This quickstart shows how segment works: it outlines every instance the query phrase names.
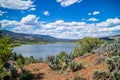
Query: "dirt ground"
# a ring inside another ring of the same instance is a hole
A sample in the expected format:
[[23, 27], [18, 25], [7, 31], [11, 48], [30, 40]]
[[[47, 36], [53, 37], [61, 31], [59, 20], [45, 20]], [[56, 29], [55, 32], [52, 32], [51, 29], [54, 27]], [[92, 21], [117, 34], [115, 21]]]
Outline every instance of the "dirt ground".
[[92, 79], [94, 70], [107, 70], [105, 66], [104, 62], [102, 62], [98, 64], [94, 64], [96, 59], [98, 56], [98, 54], [88, 54], [88, 55], [81, 57], [76, 58], [75, 61], [78, 62], [82, 62], [85, 67], [84, 69], [79, 70], [75, 72], [73, 72], [68, 69], [64, 72], [66, 73], [62, 73], [59, 71], [55, 71], [51, 70], [47, 64], [45, 63], [34, 63], [24, 67], [24, 69], [25, 69], [33, 73], [34, 75], [35, 73], [37, 78], [39, 77], [39, 79], [35, 79], [36, 80], [72, 80], [73, 77], [78, 75], [84, 78], [86, 79], [84, 80], [94, 80]]

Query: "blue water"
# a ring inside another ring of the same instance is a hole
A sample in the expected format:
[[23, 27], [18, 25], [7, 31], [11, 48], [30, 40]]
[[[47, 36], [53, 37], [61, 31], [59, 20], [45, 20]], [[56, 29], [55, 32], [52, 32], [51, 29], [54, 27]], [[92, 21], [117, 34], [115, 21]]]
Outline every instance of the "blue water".
[[41, 58], [45, 58], [49, 55], [56, 55], [62, 51], [64, 51], [68, 53], [68, 54], [73, 51], [76, 44], [74, 43], [61, 43], [57, 44], [53, 43], [48, 43], [50, 44], [42, 44], [38, 45], [40, 44], [36, 45], [26, 45], [18, 46], [13, 48], [13, 52], [16, 52], [17, 54], [21, 54], [26, 57], [32, 56], [36, 58], [43, 57]]

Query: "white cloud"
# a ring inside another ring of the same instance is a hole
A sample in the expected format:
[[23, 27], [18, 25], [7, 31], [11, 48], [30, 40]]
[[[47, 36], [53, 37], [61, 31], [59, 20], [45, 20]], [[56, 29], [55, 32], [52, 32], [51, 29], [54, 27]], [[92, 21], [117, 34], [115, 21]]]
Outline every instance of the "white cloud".
[[1, 17], [4, 13], [8, 13], [0, 10], [0, 15]]
[[48, 11], [44, 11], [43, 13], [45, 16], [49, 16], [50, 14]]
[[[120, 25], [120, 19], [116, 18], [112, 19], [108, 19], [105, 21], [97, 24], [97, 26], [103, 27], [113, 26], [118, 25]], [[104, 25], [105, 26], [103, 26], [103, 25]]]
[[27, 25], [31, 25], [38, 26], [39, 24], [39, 20], [38, 22], [39, 18], [40, 17], [36, 17], [36, 15], [31, 15], [33, 14], [29, 15], [25, 17], [24, 16], [21, 20], [21, 23]]
[[56, 0], [57, 2], [61, 2], [63, 0]]
[[100, 14], [100, 12], [98, 11], [94, 11], [93, 14], [94, 15]]
[[93, 23], [79, 22], [74, 21], [70, 22], [66, 22], [63, 20], [58, 20], [54, 22], [47, 23], [45, 22], [39, 21], [39, 17], [38, 17], [34, 15], [29, 15], [23, 18], [19, 22], [14, 20], [15, 21], [5, 20], [0, 21], [1, 24], [2, 22], [2, 28], [7, 29], [11, 28], [12, 31], [17, 32], [27, 33], [38, 34], [49, 35], [59, 38], [72, 38], [77, 39], [82, 38], [86, 36], [95, 37], [100, 37], [109, 36], [117, 34], [120, 34], [120, 19], [118, 18], [108, 19], [105, 21], [97, 23]]
[[33, 4], [32, 6], [33, 2], [34, 1], [28, 0], [0, 0], [0, 7], [11, 9], [25, 10], [31, 8], [31, 7], [35, 7]]
[[100, 11], [93, 11], [92, 13], [88, 13], [88, 15], [96, 15], [100, 14]]
[[2, 23], [2, 28], [8, 29], [6, 28], [12, 28], [12, 31], [17, 32], [28, 33], [32, 33], [34, 30], [35, 29], [40, 27], [39, 17], [38, 17], [35, 15], [31, 15], [33, 14], [29, 15], [25, 17], [22, 18], [21, 21], [17, 22], [19, 21], [11, 20], [13, 21], [8, 20], [4, 20], [0, 21], [1, 25]]
[[98, 21], [100, 19], [93, 18], [89, 18], [88, 21]]
[[88, 15], [91, 15], [91, 13], [88, 13]]
[[15, 27], [19, 25], [20, 25], [20, 23], [14, 20], [13, 21], [7, 20], [4, 20], [0, 21], [1, 24], [2, 22], [2, 26], [3, 28], [6, 27]]
[[55, 0], [59, 3], [60, 3], [61, 6], [66, 7], [71, 5], [75, 3], [79, 3], [83, 0]]
[[32, 8], [29, 10], [34, 11], [36, 10], [36, 8]]

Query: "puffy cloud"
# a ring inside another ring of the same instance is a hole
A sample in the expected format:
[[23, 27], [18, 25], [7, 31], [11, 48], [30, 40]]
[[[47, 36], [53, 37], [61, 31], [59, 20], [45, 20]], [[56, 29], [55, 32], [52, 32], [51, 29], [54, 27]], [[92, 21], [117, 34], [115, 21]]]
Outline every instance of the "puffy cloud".
[[66, 7], [71, 5], [75, 3], [79, 3], [83, 0], [55, 0], [60, 3], [61, 6]]
[[45, 16], [49, 16], [50, 14], [48, 11], [44, 11], [43, 13]]
[[36, 17], [36, 15], [29, 15], [25, 17], [24, 16], [21, 20], [21, 23], [27, 25], [31, 25], [35, 26], [39, 25], [39, 20], [38, 22], [39, 18], [40, 17]]
[[1, 20], [0, 23], [2, 24], [2, 28], [9, 29], [10, 28], [11, 29], [12, 27], [12, 31], [17, 32], [27, 33], [31, 33], [37, 28], [39, 28], [40, 24], [39, 19], [40, 18], [35, 15], [31, 15], [33, 14], [29, 15], [25, 17], [22, 18], [20, 22], [13, 20], [12, 21], [8, 20]]
[[21, 10], [30, 9], [28, 8], [33, 7], [35, 6], [31, 4], [33, 4], [33, 1], [29, 0], [0, 0], [0, 7], [11, 9], [16, 9]]
[[0, 22], [1, 24], [2, 22], [2, 28], [7, 27], [15, 27], [19, 25], [20, 25], [20, 23], [14, 20], [12, 21], [7, 20], [3, 20], [1, 21]]
[[98, 21], [100, 19], [93, 18], [89, 18], [88, 21]]
[[[106, 20], [102, 22], [94, 23], [78, 22], [74, 21], [70, 22], [66, 22], [63, 20], [56, 20], [58, 21], [48, 23], [44, 22], [38, 21], [39, 18], [34, 15], [29, 15], [27, 16], [23, 18], [22, 18], [20, 22], [16, 21], [4, 20], [0, 21], [1, 24], [2, 22], [2, 28], [7, 28], [8, 30], [11, 26], [11, 30], [15, 32], [29, 33], [36, 34], [50, 35], [58, 38], [67, 38], [78, 39], [82, 38], [86, 36], [95, 37], [100, 37], [109, 36], [113, 35], [120, 34], [120, 20], [119, 18], [109, 19]], [[34, 25], [35, 22], [35, 25], [37, 21], [37, 26]]]
[[4, 13], [8, 13], [0, 10], [0, 15], [1, 17]]
[[108, 19], [105, 21], [97, 24], [97, 26], [104, 27], [112, 26], [119, 25], [120, 25], [120, 19], [119, 18], [115, 18], [113, 19]]

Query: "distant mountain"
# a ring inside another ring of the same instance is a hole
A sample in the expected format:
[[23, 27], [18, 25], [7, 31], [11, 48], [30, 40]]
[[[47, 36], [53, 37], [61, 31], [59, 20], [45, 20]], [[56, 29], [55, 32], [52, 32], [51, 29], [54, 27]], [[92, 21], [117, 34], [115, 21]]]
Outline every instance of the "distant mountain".
[[115, 35], [113, 36], [103, 37], [99, 39], [108, 40], [113, 40], [117, 38], [120, 38], [120, 35]]
[[21, 33], [17, 33], [10, 31], [6, 30], [2, 30], [2, 36], [4, 36], [8, 34], [11, 38], [12, 40], [17, 41], [22, 41], [35, 42], [43, 41], [44, 42], [53, 42], [66, 41], [71, 41], [68, 39], [59, 39], [48, 35], [44, 35], [32, 34]]
[[103, 37], [99, 39], [108, 40], [114, 40], [112, 38], [108, 37]]
[[[10, 31], [6, 30], [2, 30], [2, 36], [4, 36], [8, 34], [10, 36], [12, 41], [16, 41], [29, 42], [40, 42], [38, 41], [47, 42], [75, 42], [79, 40], [81, 39], [75, 39], [77, 40], [71, 39], [62, 39], [53, 37], [48, 35], [44, 35], [32, 34], [21, 33], [17, 33]], [[120, 35], [116, 35], [114, 36], [102, 37], [99, 39], [108, 40], [112, 40], [116, 38], [120, 37]]]

